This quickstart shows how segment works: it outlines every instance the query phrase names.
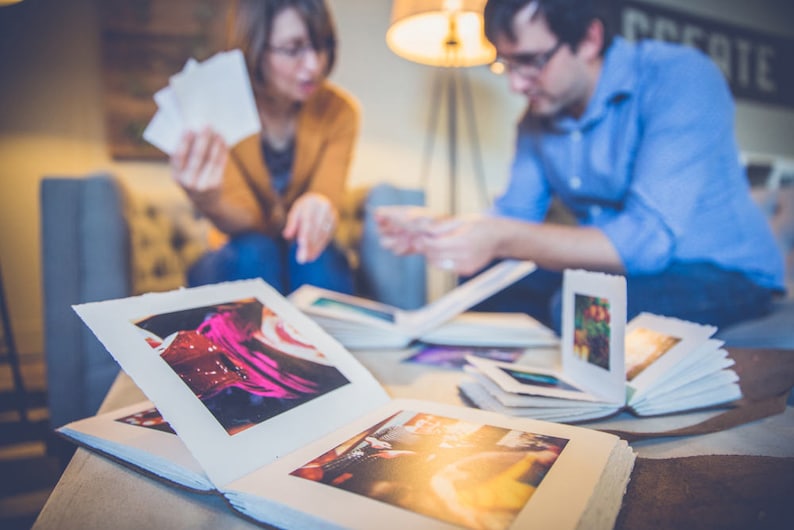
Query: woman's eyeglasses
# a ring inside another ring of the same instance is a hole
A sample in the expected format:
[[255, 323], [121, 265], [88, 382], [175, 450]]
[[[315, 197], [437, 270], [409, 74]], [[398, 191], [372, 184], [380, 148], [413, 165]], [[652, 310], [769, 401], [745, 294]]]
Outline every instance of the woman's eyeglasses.
[[318, 54], [327, 54], [334, 46], [334, 41], [328, 41], [320, 46], [316, 46], [310, 42], [304, 42], [292, 44], [284, 46], [268, 46], [265, 50], [279, 54], [291, 60], [298, 60], [304, 58], [311, 50]]

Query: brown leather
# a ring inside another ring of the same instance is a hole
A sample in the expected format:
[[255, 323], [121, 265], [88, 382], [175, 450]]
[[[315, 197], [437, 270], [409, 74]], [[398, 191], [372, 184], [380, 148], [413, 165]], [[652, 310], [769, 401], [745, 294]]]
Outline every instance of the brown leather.
[[643, 529], [665, 530], [696, 529], [744, 530], [748, 529], [791, 530], [794, 526], [794, 458], [780, 458], [760, 456], [712, 455], [667, 459], [637, 458], [616, 525], [616, 530]]

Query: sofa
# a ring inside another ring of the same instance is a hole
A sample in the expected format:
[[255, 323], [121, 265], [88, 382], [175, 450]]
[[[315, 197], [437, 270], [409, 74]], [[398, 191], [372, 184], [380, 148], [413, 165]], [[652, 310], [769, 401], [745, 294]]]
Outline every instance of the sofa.
[[[45, 177], [40, 186], [41, 238], [45, 347], [50, 424], [54, 427], [95, 414], [118, 372], [118, 365], [72, 310], [71, 305], [178, 288], [185, 285], [185, 271], [213, 242], [209, 223], [199, 217], [182, 191], [168, 179], [122, 176], [103, 173], [79, 177]], [[420, 205], [424, 203], [424, 192], [383, 184], [353, 191], [341, 214], [337, 242], [346, 251], [355, 269], [355, 293], [404, 309], [413, 309], [424, 305], [426, 298], [426, 274], [424, 261], [417, 256], [397, 257], [379, 246], [372, 212], [376, 206], [390, 204]]]

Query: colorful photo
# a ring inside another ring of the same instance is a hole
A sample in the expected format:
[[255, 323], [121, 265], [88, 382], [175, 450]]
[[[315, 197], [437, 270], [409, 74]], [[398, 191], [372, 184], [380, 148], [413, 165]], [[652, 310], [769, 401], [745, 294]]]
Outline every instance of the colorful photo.
[[610, 342], [611, 333], [610, 322], [610, 307], [609, 300], [605, 298], [575, 294], [574, 301], [574, 354], [582, 360], [599, 367], [609, 370]]
[[155, 407], [116, 419], [116, 421], [130, 425], [138, 426], [175, 434], [169, 423], [165, 421], [159, 411]]
[[569, 440], [560, 438], [473, 423], [424, 413], [403, 411], [356, 436], [291, 473], [295, 476], [322, 483], [465, 528], [497, 530], [508, 528], [539, 486]]
[[428, 365], [443, 368], [462, 369], [466, 364], [466, 356], [471, 355], [496, 361], [509, 362], [514, 362], [523, 354], [524, 350], [520, 348], [505, 348], [475, 347], [444, 345], [420, 344], [416, 352], [403, 361]]
[[515, 370], [503, 367], [499, 367], [500, 370], [519, 383], [525, 385], [529, 385], [538, 386], [563, 390], [582, 391], [573, 386], [562, 381], [553, 375], [531, 372], [520, 370]]
[[639, 327], [627, 334], [625, 338], [625, 352], [626, 374], [627, 380], [631, 381], [650, 365], [665, 353], [681, 342], [681, 338], [665, 334], [651, 329]]
[[320, 297], [313, 301], [311, 305], [317, 307], [335, 309], [347, 312], [364, 315], [388, 322], [395, 322], [396, 317], [393, 313], [365, 306], [357, 305], [352, 303], [324, 297]]
[[134, 323], [140, 330], [151, 347], [157, 350], [162, 358], [201, 401], [229, 434], [235, 434], [349, 383], [342, 373], [327, 361], [326, 357], [312, 345], [303, 340], [299, 333], [280, 317], [254, 297], [220, 304], [155, 315]]

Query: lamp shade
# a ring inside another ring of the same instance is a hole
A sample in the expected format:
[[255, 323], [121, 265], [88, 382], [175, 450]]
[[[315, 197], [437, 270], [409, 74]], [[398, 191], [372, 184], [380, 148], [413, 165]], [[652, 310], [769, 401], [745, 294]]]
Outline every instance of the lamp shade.
[[495, 50], [484, 36], [482, 11], [486, 0], [394, 0], [392, 8], [391, 21], [386, 37], [387, 44], [392, 51], [399, 56], [418, 63], [434, 66], [475, 66], [492, 62], [495, 57]]

